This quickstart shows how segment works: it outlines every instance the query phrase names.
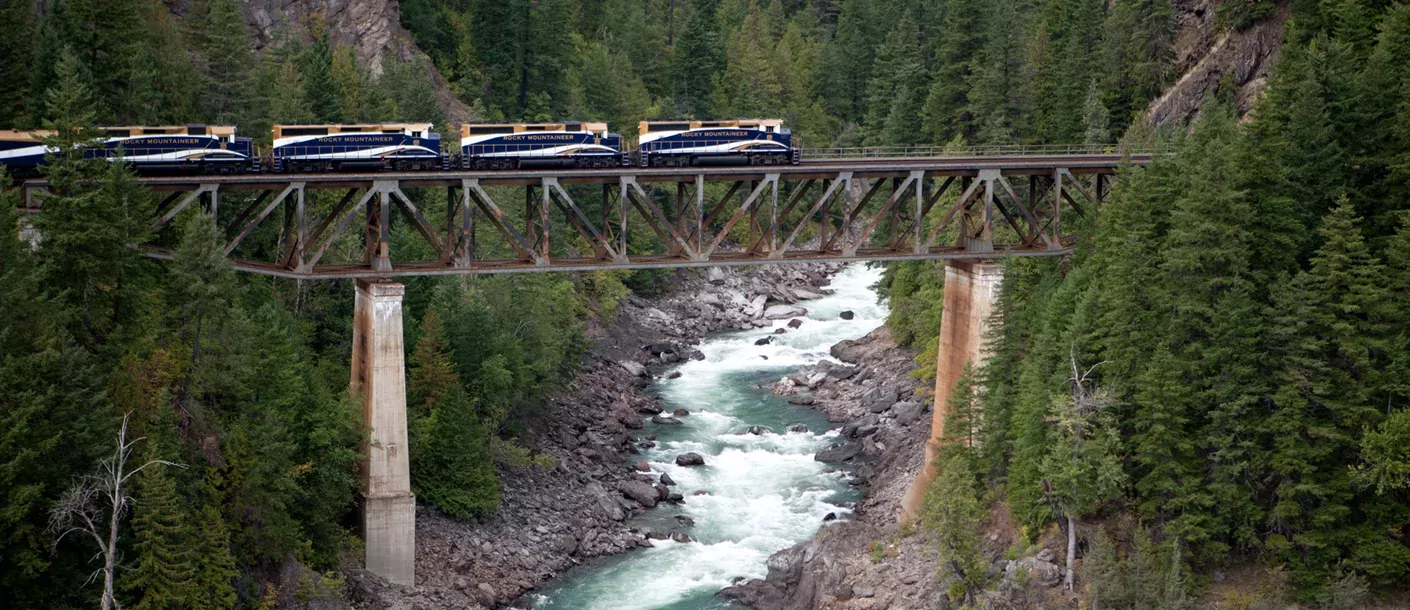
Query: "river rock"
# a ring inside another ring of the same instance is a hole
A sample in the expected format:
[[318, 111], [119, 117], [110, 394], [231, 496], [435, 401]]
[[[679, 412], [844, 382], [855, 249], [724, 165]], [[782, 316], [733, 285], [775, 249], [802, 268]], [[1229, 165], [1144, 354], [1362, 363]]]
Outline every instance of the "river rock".
[[836, 520], [837, 516], [835, 512], [830, 512], [824, 516], [823, 521], [828, 522]]
[[775, 305], [767, 308], [764, 312], [764, 317], [771, 320], [776, 320], [801, 317], [807, 314], [807, 309], [793, 305]]
[[680, 543], [686, 543], [694, 541], [689, 535], [682, 532], [673, 532], [671, 535], [671, 540]]
[[831, 447], [817, 453], [814, 458], [817, 461], [827, 463], [843, 462], [851, 459], [857, 456], [861, 450], [860, 446], [856, 443], [849, 442]]
[[629, 360], [618, 361], [619, 366], [620, 366], [633, 376], [642, 377], [649, 377], [650, 373], [645, 366], [637, 362]]
[[669, 493], [666, 499], [669, 502], [676, 504], [684, 504], [684, 497], [681, 493], [674, 493]]
[[801, 318], [796, 318], [791, 320], [787, 323], [787, 327], [791, 329], [795, 329], [800, 328], [803, 322]]
[[856, 375], [859, 370], [855, 367], [839, 366], [828, 371], [828, 376], [835, 381], [840, 381], [848, 379]]
[[642, 418], [637, 415], [628, 413], [621, 416], [619, 419], [623, 426], [630, 429], [641, 429], [644, 425]]
[[903, 426], [911, 424], [918, 419], [923, 410], [923, 405], [916, 402], [906, 401], [892, 406], [891, 411], [897, 424]]
[[807, 425], [800, 424], [789, 426], [788, 431], [791, 432], [795, 432], [804, 433], [811, 432]]
[[636, 407], [636, 411], [639, 413], [649, 415], [655, 415], [662, 412], [662, 408], [657, 405], [649, 403], [645, 403]]
[[668, 473], [661, 473], [660, 480], [661, 484], [668, 486], [673, 486], [677, 483], [672, 479]]
[[856, 432], [856, 438], [864, 438], [876, 433], [880, 427], [876, 425], [869, 425], [858, 428]]
[[843, 320], [850, 320], [854, 319], [855, 315], [853, 311], [847, 310], [843, 311], [839, 314], [839, 318]]
[[752, 435], [762, 435], [775, 433], [769, 426], [756, 425], [748, 427], [748, 433]]
[[766, 336], [755, 341], [753, 345], [760, 346], [767, 345], [772, 343], [775, 337], [771, 336]]
[[688, 527], [695, 526], [695, 521], [691, 517], [684, 515], [676, 515], [675, 518], [681, 525]]
[[796, 396], [787, 400], [789, 404], [805, 406], [814, 404], [815, 400], [813, 397], [806, 395], [799, 395], [801, 396]]
[[675, 459], [675, 463], [679, 466], [695, 466], [704, 465], [705, 461], [703, 457], [697, 453], [693, 452], [689, 452], [678, 456]]
[[681, 408], [677, 408], [672, 411], [672, 415], [676, 417], [682, 417], [690, 415], [690, 413], [687, 409]]
[[637, 461], [634, 465], [635, 470], [641, 472], [650, 472], [651, 469], [647, 461]]
[[652, 417], [651, 422], [661, 425], [682, 425], [682, 422], [674, 417], [665, 415], [657, 415]]
[[726, 279], [726, 274], [724, 268], [712, 266], [713, 267], [707, 267], [706, 274], [706, 278], [709, 283], [716, 285], [721, 285], [725, 283]]
[[676, 379], [681, 377], [682, 373], [679, 371], [673, 371], [668, 375], [668, 379]]
[[665, 500], [672, 494], [669, 490], [664, 484], [658, 484], [653, 487], [657, 491], [658, 500]]
[[829, 350], [830, 355], [839, 360], [846, 363], [857, 364], [865, 351], [866, 345], [858, 341], [852, 340], [843, 340], [832, 346]]
[[654, 507], [659, 500], [657, 491], [649, 484], [639, 481], [624, 481], [618, 484], [619, 491], [626, 497], [647, 508]]

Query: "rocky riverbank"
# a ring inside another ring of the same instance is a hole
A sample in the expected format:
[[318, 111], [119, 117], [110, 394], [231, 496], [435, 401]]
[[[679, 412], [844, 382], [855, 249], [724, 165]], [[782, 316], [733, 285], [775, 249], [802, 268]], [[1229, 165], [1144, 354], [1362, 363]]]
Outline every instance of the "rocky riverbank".
[[661, 410], [656, 400], [643, 393], [654, 367], [698, 356], [692, 347], [709, 331], [769, 326], [771, 317], [790, 316], [799, 302], [826, 294], [828, 279], [839, 267], [832, 265], [792, 265], [677, 272], [671, 293], [655, 299], [627, 298], [612, 321], [589, 332], [594, 344], [568, 391], [552, 399], [518, 442], [538, 454], [552, 456], [558, 465], [548, 471], [534, 468], [500, 473], [504, 485], [502, 505], [491, 517], [478, 521], [457, 520], [422, 504], [417, 510], [417, 586], [394, 586], [352, 565], [346, 569], [350, 599], [355, 607], [384, 609], [499, 608], [569, 569], [588, 560], [651, 544], [645, 534], [624, 524], [629, 517], [655, 505], [658, 498], [635, 492], [647, 478], [633, 470], [631, 457], [639, 443], [651, 441], [640, 432], [645, 420]]
[[831, 421], [844, 424], [837, 444], [815, 456], [819, 461], [852, 465], [855, 484], [866, 486], [866, 495], [849, 518], [826, 525], [809, 541], [777, 553], [769, 559], [768, 579], [751, 581], [723, 590], [720, 595], [741, 605], [759, 609], [934, 608], [940, 592], [934, 577], [935, 556], [932, 544], [924, 534], [903, 535], [896, 524], [901, 498], [923, 462], [923, 445], [930, 431], [930, 408], [922, 384], [908, 375], [914, 367], [914, 352], [896, 346], [885, 325], [860, 340], [839, 342], [830, 353], [848, 366], [826, 362], [802, 369], [774, 385], [773, 392], [794, 396], [790, 400], [798, 404], [808, 404], [827, 413]]
[[[843, 423], [839, 443], [815, 456], [820, 461], [851, 464], [856, 474], [854, 483], [866, 486], [865, 497], [850, 517], [825, 526], [810, 540], [770, 556], [767, 579], [750, 581], [721, 591], [720, 597], [757, 610], [811, 610], [912, 609], [940, 607], [949, 582], [937, 580], [936, 540], [925, 529], [898, 524], [901, 500], [923, 463], [923, 446], [930, 432], [932, 407], [924, 385], [911, 377], [915, 353], [896, 346], [885, 326], [859, 340], [842, 342], [832, 347], [831, 355], [852, 367], [826, 362], [805, 368], [773, 385], [776, 393], [795, 395], [792, 401], [822, 409], [834, 423]], [[1013, 544], [1017, 533], [1004, 505], [995, 508], [980, 538], [990, 565], [990, 588], [982, 595], [981, 608], [1070, 607], [1072, 600], [1057, 588], [1062, 571], [1057, 564], [1060, 551], [1055, 529], [1011, 561], [1003, 557]]]

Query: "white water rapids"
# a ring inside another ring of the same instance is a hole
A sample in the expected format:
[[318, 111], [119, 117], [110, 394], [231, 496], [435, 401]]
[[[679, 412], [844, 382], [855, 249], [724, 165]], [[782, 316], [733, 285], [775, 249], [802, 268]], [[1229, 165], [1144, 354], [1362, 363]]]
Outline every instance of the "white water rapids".
[[[663, 504], [632, 521], [633, 526], [688, 533], [695, 541], [684, 543], [654, 540], [653, 547], [589, 563], [532, 597], [535, 608], [558, 610], [678, 610], [728, 607], [713, 596], [737, 578], [764, 578], [769, 555], [813, 536], [828, 513], [846, 516], [844, 505], [857, 497], [845, 480], [848, 475], [812, 458], [836, 438], [823, 413], [790, 404], [769, 392], [769, 384], [799, 368], [828, 358], [829, 347], [842, 340], [859, 338], [883, 324], [887, 312], [870, 287], [879, 279], [880, 271], [853, 264], [835, 276], [829, 287], [836, 292], [822, 299], [799, 303], [809, 311], [801, 327], [773, 336], [773, 329], [786, 326], [787, 320], [776, 321], [773, 327], [711, 335], [699, 347], [706, 359], [678, 364], [679, 379], [659, 379], [654, 386], [667, 412], [681, 407], [690, 411], [682, 426], [648, 425], [640, 434], [657, 434], [657, 446], [636, 457], [650, 462], [653, 478], [667, 472], [677, 485], [671, 489], [686, 496], [683, 506]], [[705, 467], [678, 467], [674, 456], [691, 451], [705, 456]], [[753, 425], [769, 426], [775, 433], [753, 436], [746, 431]], [[757, 338], [775, 336], [772, 344], [755, 346]], [[694, 519], [694, 526], [680, 525], [677, 514]], [[788, 432], [789, 426], [806, 425], [811, 432]], [[856, 313], [852, 321], [838, 318], [845, 309]]]

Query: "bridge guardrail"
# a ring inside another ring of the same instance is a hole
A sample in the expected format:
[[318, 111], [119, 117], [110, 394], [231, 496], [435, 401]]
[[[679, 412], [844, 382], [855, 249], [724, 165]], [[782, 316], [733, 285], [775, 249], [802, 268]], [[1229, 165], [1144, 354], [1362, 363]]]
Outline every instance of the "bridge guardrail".
[[868, 147], [803, 148], [803, 160], [874, 158], [959, 157], [995, 157], [1018, 156], [1141, 154], [1159, 154], [1169, 152], [1169, 146], [1142, 147], [1109, 145], [1054, 144], [1050, 145], [1011, 145]]

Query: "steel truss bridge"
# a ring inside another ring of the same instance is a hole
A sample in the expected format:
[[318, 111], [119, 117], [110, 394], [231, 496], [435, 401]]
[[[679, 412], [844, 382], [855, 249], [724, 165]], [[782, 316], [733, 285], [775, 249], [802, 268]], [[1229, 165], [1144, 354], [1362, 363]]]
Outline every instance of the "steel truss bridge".
[[[1063, 231], [1065, 224], [1092, 214], [1108, 193], [1118, 166], [1148, 164], [1153, 153], [1039, 149], [968, 151], [962, 156], [938, 156], [935, 149], [843, 149], [791, 166], [744, 166], [653, 169], [569, 170], [140, 177], [139, 182], [162, 197], [151, 221], [154, 242], [138, 246], [152, 258], [171, 259], [174, 240], [168, 226], [193, 204], [210, 211], [227, 239], [225, 250], [237, 269], [272, 276], [307, 279], [363, 278], [540, 271], [574, 271], [799, 262], [930, 259], [991, 259], [1007, 256], [1049, 256], [1070, 253], [1075, 237]], [[46, 189], [42, 180], [22, 184], [24, 212], [42, 213]], [[392, 237], [396, 222], [413, 229], [414, 247]], [[654, 251], [640, 251], [642, 241], [628, 235], [648, 231], [656, 237]], [[350, 237], [329, 251], [357, 223], [362, 245]], [[444, 210], [439, 209], [435, 189], [444, 189]]]

